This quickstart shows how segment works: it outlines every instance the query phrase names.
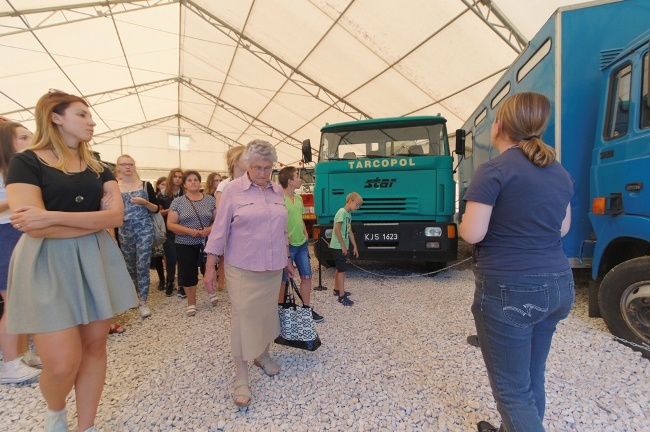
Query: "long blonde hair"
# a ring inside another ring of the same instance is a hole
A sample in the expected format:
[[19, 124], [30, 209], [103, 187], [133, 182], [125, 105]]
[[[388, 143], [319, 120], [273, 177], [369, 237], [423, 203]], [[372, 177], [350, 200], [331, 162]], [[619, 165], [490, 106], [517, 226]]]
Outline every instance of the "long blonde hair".
[[539, 93], [531, 92], [523, 92], [512, 95], [501, 104], [496, 112], [496, 119], [501, 122], [501, 129], [499, 134], [503, 134], [511, 141], [517, 145], [531, 162], [537, 166], [542, 167], [548, 166], [555, 160], [556, 156], [554, 149], [543, 142], [541, 138], [548, 124], [551, 111], [550, 102], [547, 97]]
[[[74, 155], [67, 146], [57, 126], [52, 119], [52, 113], [63, 115], [65, 111], [73, 102], [79, 102], [89, 107], [88, 103], [79, 96], [69, 94], [59, 91], [50, 91], [41, 97], [36, 104], [35, 110], [36, 130], [32, 139], [32, 143], [29, 149], [33, 150], [54, 149], [59, 156], [58, 162], [51, 166], [67, 173], [66, 164]], [[104, 171], [105, 165], [93, 157], [87, 142], [79, 142], [79, 156], [87, 165], [91, 170], [98, 174]]]
[[243, 153], [246, 147], [242, 145], [232, 147], [227, 151], [226, 156], [226, 162], [228, 169], [228, 173], [230, 178], [234, 178], [234, 169], [239, 160]]

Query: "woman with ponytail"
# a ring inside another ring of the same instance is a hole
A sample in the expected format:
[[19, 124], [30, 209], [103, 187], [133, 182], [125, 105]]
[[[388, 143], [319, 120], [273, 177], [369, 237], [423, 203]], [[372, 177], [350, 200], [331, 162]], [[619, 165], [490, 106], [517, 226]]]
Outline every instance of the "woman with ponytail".
[[[491, 132], [491, 142], [500, 154], [479, 167], [464, 198], [467, 204], [459, 232], [468, 243], [474, 244], [473, 268], [476, 288], [472, 308], [479, 341], [496, 404], [502, 420], [501, 430], [509, 432], [519, 431], [538, 432], [544, 431], [545, 392], [544, 387], [546, 361], [557, 324], [569, 314], [574, 298], [574, 283], [568, 260], [562, 249], [561, 238], [568, 232], [570, 225], [570, 200], [573, 195], [573, 179], [555, 159], [555, 151], [541, 140], [549, 120], [551, 109], [549, 100], [540, 93], [526, 92], [510, 96], [497, 110]], [[478, 432], [499, 430], [487, 422], [479, 422]]]

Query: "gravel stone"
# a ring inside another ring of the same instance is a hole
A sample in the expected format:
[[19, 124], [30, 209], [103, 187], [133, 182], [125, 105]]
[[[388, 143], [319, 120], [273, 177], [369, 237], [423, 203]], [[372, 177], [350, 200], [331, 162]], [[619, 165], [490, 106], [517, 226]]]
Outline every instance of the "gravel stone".
[[[250, 367], [250, 382], [254, 400], [248, 409], [236, 409], [231, 398], [234, 368], [230, 352], [230, 302], [226, 291], [218, 292], [220, 303], [214, 308], [199, 283], [197, 316], [185, 317], [186, 300], [166, 296], [157, 289], [157, 275], [152, 271], [150, 298], [151, 318], [142, 321], [135, 308], [115, 317], [127, 332], [108, 337], [108, 367], [106, 384], [97, 416], [97, 426], [104, 431], [303, 431], [318, 430], [345, 431], [470, 431], [480, 419], [500, 424], [479, 350], [466, 344], [466, 336], [476, 333], [470, 311], [474, 285], [472, 272], [464, 264], [432, 276], [417, 276], [428, 271], [424, 265], [389, 266], [384, 263], [361, 263], [365, 272], [353, 266], [348, 270], [345, 289], [352, 292], [353, 307], [341, 307], [332, 294], [334, 269], [322, 269], [322, 280], [329, 290], [312, 292], [313, 305], [326, 321], [316, 326], [323, 344], [315, 353], [272, 345], [271, 355], [284, 368], [279, 376], [267, 377], [258, 367]], [[547, 365], [547, 398], [546, 429], [554, 431], [650, 431], [650, 362], [612, 338], [601, 319], [587, 317], [587, 283], [577, 284], [575, 308], [567, 319], [559, 324]], [[42, 430], [46, 407], [36, 382], [0, 386], [0, 432]], [[68, 399], [69, 428], [76, 428], [75, 392]], [[314, 287], [318, 282], [318, 268], [314, 259]]]

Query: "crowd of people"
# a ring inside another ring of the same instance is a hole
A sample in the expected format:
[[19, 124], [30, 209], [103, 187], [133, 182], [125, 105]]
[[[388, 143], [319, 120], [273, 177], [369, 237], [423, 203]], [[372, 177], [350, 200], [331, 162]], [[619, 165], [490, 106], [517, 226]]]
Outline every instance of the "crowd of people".
[[[134, 158], [125, 154], [118, 157], [115, 172], [93, 158], [89, 146], [95, 126], [88, 103], [83, 98], [54, 90], [40, 98], [35, 109], [36, 129], [33, 135], [19, 124], [0, 117], [0, 294], [5, 303], [0, 325], [0, 346], [3, 358], [0, 383], [17, 383], [40, 377], [39, 387], [47, 405], [44, 429], [49, 432], [67, 431], [66, 396], [75, 390], [79, 432], [96, 431], [95, 419], [105, 380], [107, 359], [106, 336], [121, 327], [110, 322], [116, 314], [135, 307], [144, 320], [153, 314], [147, 305], [152, 267], [160, 279], [158, 289], [173, 297], [177, 275], [178, 297], [187, 298], [186, 316], [195, 316], [200, 271], [212, 306], [219, 305], [216, 289], [227, 289], [232, 309], [231, 348], [235, 370], [233, 401], [237, 407], [248, 407], [253, 399], [248, 376], [249, 361], [271, 377], [283, 371], [268, 350], [280, 332], [278, 310], [287, 278], [300, 277], [300, 292], [306, 308], [311, 306], [311, 269], [307, 231], [302, 219], [301, 179], [293, 166], [280, 170], [277, 184], [269, 180], [277, 156], [275, 147], [262, 139], [231, 148], [226, 155], [228, 178], [211, 172], [203, 189], [199, 172], [174, 168], [154, 186], [139, 177]], [[459, 230], [465, 240], [476, 245], [474, 254], [475, 296], [471, 309], [493, 394], [503, 423], [499, 429], [484, 421], [477, 425], [479, 431], [543, 431], [545, 363], [557, 323], [568, 315], [573, 303], [573, 279], [560, 243], [569, 228], [573, 180], [556, 160], [553, 150], [540, 139], [550, 117], [550, 102], [537, 93], [520, 93], [507, 98], [498, 109], [492, 129], [492, 144], [501, 154], [480, 167], [465, 197], [468, 205]], [[330, 248], [336, 265], [334, 293], [339, 303], [348, 307], [354, 304], [345, 288], [347, 258], [360, 256], [352, 228], [352, 213], [360, 208], [364, 198], [352, 191], [336, 215]], [[162, 247], [153, 248], [154, 228], [151, 215], [159, 212], [166, 222], [167, 236]], [[321, 323], [325, 319], [311, 308], [312, 320]], [[29, 350], [30, 334], [37, 354]]]
[[[151, 282], [150, 270], [155, 268], [159, 277], [158, 289], [172, 297], [177, 279], [178, 297], [187, 298], [186, 316], [196, 315], [196, 291], [201, 271], [212, 306], [219, 305], [215, 289], [228, 289], [232, 307], [232, 351], [236, 368], [233, 398], [236, 406], [247, 407], [253, 399], [248, 384], [248, 361], [252, 361], [269, 375], [278, 374], [282, 368], [269, 357], [269, 345], [279, 335], [278, 289], [283, 272], [289, 277], [296, 276], [292, 260], [299, 260], [304, 295], [309, 299], [311, 272], [308, 253], [302, 250], [299, 257], [290, 248], [307, 245], [304, 237], [290, 247], [285, 203], [287, 196], [292, 203], [300, 197], [269, 180], [277, 156], [271, 143], [259, 140], [229, 149], [226, 156], [228, 178], [211, 172], [203, 189], [199, 172], [174, 168], [153, 186], [140, 178], [134, 158], [126, 154], [118, 157], [114, 171], [93, 157], [89, 147], [95, 126], [88, 103], [83, 98], [54, 90], [40, 97], [35, 110], [36, 130], [33, 135], [19, 123], [0, 117], [2, 148], [0, 155], [0, 293], [5, 302], [0, 327], [0, 348], [3, 356], [0, 383], [21, 383], [40, 376], [39, 385], [47, 406], [45, 431], [68, 431], [65, 397], [75, 389], [79, 431], [92, 432], [106, 374], [106, 335], [125, 331], [119, 324], [111, 322], [116, 314], [135, 307], [144, 320], [153, 314], [147, 304]], [[165, 220], [168, 234], [162, 247], [153, 248], [154, 228], [151, 215], [159, 212]], [[300, 215], [291, 223], [293, 233], [306, 231]], [[37, 353], [29, 351], [29, 334]], [[250, 241], [259, 242], [260, 248], [249, 248]], [[314, 319], [321, 323], [325, 318], [314, 312]]]

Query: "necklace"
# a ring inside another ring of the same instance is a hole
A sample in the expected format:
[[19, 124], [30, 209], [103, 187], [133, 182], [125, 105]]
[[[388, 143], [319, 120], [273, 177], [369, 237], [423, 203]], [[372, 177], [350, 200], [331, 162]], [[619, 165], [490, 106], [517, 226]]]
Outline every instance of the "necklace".
[[71, 150], [79, 150], [79, 148], [78, 147], [70, 146], [66, 145], [67, 148]]
[[[74, 201], [79, 204], [83, 202], [84, 201], [83, 190], [83, 180], [81, 176], [82, 176], [82, 160], [80, 156], [79, 161], [79, 172], [75, 173], [79, 175], [78, 180], [79, 178], [79, 194], [75, 197]], [[59, 158], [58, 154], [53, 150], [55, 149], [50, 149], [53, 155], [58, 159], [60, 159]], [[69, 146], [66, 147], [70, 148]]]

